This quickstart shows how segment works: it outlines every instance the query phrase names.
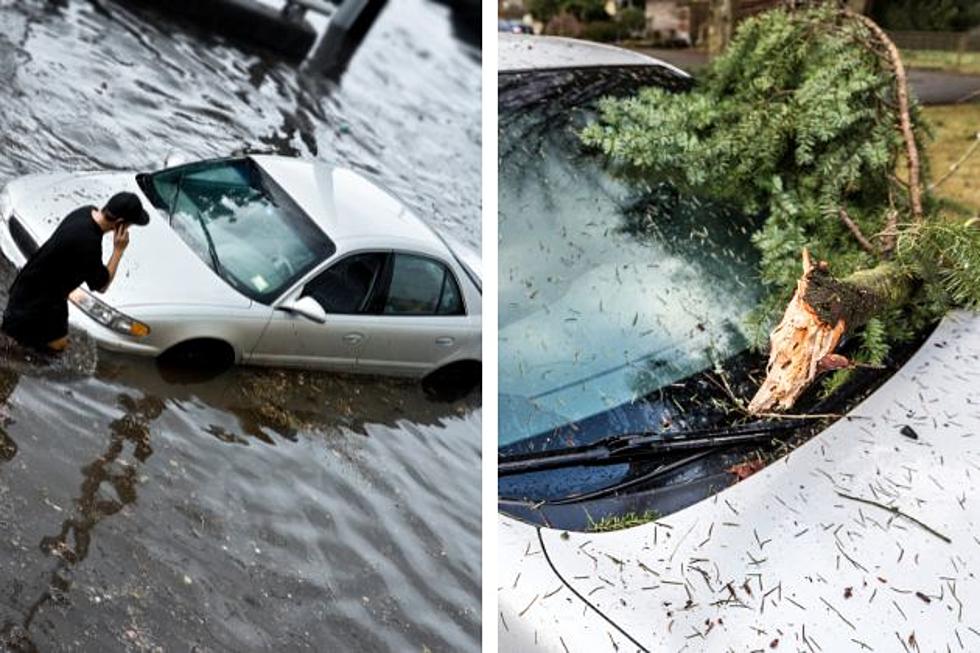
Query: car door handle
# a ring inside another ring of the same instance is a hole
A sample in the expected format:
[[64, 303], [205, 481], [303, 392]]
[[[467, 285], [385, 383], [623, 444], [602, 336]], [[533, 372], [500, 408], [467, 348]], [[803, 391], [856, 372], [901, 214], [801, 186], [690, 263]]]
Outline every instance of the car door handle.
[[349, 344], [356, 344], [360, 342], [364, 339], [364, 335], [360, 333], [349, 333], [343, 336], [344, 341]]
[[454, 337], [445, 336], [439, 337], [435, 339], [435, 344], [442, 346], [451, 346], [455, 341]]

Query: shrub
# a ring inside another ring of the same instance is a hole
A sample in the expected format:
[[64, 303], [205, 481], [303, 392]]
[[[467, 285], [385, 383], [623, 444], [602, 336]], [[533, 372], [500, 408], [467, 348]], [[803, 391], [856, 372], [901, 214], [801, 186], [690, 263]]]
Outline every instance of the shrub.
[[581, 37], [588, 40], [602, 42], [613, 42], [621, 39], [622, 27], [618, 23], [611, 21], [595, 21], [587, 23], [582, 29]]

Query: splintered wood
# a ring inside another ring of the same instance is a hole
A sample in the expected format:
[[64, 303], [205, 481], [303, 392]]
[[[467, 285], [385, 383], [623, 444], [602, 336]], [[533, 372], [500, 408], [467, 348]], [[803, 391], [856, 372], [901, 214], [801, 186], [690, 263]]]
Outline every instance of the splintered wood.
[[808, 252], [803, 250], [804, 273], [798, 281], [795, 293], [780, 322], [770, 335], [770, 353], [766, 378], [748, 406], [748, 412], [753, 415], [771, 411], [789, 409], [820, 372], [837, 367], [846, 366], [847, 360], [833, 353], [846, 329], [844, 318], [833, 324], [824, 323], [806, 300], [811, 273], [815, 269]]

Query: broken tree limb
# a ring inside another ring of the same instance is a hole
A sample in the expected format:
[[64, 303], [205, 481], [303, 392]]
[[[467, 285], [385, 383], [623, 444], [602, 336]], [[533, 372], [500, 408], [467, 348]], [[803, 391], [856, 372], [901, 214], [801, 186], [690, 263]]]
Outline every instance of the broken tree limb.
[[918, 222], [923, 218], [922, 191], [920, 180], [920, 163], [917, 145], [914, 137], [910, 113], [908, 83], [906, 71], [897, 47], [884, 31], [871, 18], [846, 9], [843, 14], [862, 23], [886, 48], [890, 65], [894, 73], [898, 108], [899, 127], [905, 144], [908, 173], [908, 191], [913, 218]]
[[875, 248], [871, 243], [864, 235], [860, 228], [849, 215], [842, 206], [839, 210], [839, 216], [842, 222], [851, 232], [862, 248], [869, 253], [875, 254]]
[[847, 360], [833, 352], [844, 334], [865, 324], [870, 319], [884, 310], [907, 300], [912, 290], [913, 281], [902, 273], [895, 264], [886, 262], [872, 268], [856, 272], [843, 279], [837, 279], [830, 275], [826, 262], [812, 263], [808, 250], [803, 251], [803, 274], [797, 283], [797, 288], [780, 322], [770, 334], [770, 354], [766, 377], [748, 406], [748, 412], [753, 415], [789, 409], [821, 372], [846, 366]]

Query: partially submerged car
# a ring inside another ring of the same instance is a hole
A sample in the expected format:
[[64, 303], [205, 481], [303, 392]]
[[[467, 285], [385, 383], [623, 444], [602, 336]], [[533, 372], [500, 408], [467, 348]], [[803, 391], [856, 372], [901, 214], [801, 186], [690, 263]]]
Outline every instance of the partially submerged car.
[[106, 172], [33, 175], [14, 180], [0, 194], [0, 251], [19, 268], [69, 211], [86, 204], [98, 204], [120, 190], [135, 192], [151, 210], [150, 224], [134, 230], [119, 276], [103, 297], [78, 288], [70, 297], [70, 323], [88, 333], [106, 349], [182, 362], [241, 363], [416, 377], [478, 369], [481, 359], [481, 286], [479, 257], [473, 250], [431, 229], [390, 193], [352, 170], [283, 157], [255, 155], [190, 163], [152, 173]]
[[862, 370], [829, 396], [816, 387], [801, 399], [792, 418], [751, 420], [736, 406], [764, 377], [765, 356], [750, 346], [758, 338], [749, 325], [762, 290], [757, 274], [759, 255], [750, 239], [761, 216], [746, 215], [664, 180], [630, 177], [583, 147], [577, 132], [596, 116], [601, 97], [630, 95], [649, 85], [684, 93], [694, 82], [684, 71], [638, 53], [573, 40], [499, 35], [499, 288], [498, 581], [500, 650], [590, 651], [869, 650], [971, 650], [980, 645], [980, 624], [969, 607], [980, 595], [976, 530], [980, 512], [971, 502], [980, 472], [980, 385], [980, 317], [954, 314], [889, 360], [887, 370]]

